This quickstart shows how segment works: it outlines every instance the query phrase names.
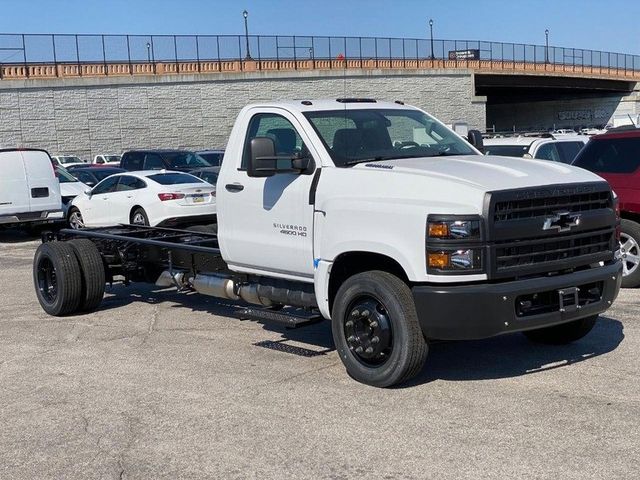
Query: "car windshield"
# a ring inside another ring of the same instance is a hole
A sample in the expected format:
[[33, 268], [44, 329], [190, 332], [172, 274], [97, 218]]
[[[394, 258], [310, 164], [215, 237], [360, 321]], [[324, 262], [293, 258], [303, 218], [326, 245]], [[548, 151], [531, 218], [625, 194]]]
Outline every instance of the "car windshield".
[[79, 158], [74, 156], [60, 156], [62, 157], [58, 157], [58, 161], [62, 164], [65, 164], [82, 162], [83, 161]]
[[202, 172], [200, 176], [203, 180], [213, 185], [216, 185], [218, 174], [219, 173], [211, 171]]
[[162, 173], [158, 174], [154, 174], [146, 177], [162, 185], [177, 185], [182, 184], [201, 183], [205, 183], [204, 181], [194, 176], [188, 174], [178, 173]]
[[223, 154], [222, 152], [202, 152], [197, 154], [203, 158], [209, 163], [213, 166], [217, 166], [221, 165]]
[[166, 160], [169, 168], [185, 168], [183, 167], [193, 168], [208, 167], [212, 165], [199, 155], [189, 152], [167, 152], [162, 154], [163, 158]]
[[56, 167], [56, 171], [59, 182], [60, 183], [70, 183], [77, 182], [79, 181], [68, 172], [64, 169], [60, 167]]
[[640, 166], [640, 136], [636, 137], [628, 137], [593, 139], [581, 150], [573, 163], [573, 165], [598, 173], [631, 173], [636, 171]]
[[114, 174], [123, 172], [125, 170], [116, 169], [110, 170], [112, 169], [104, 170], [93, 170], [92, 168], [91, 173], [97, 178], [98, 182]]
[[453, 155], [477, 155], [472, 147], [437, 120], [421, 111], [406, 109], [362, 109], [307, 112], [305, 115], [321, 138], [336, 166], [347, 166], [363, 162], [392, 159], [442, 156]]
[[529, 146], [527, 145], [488, 145], [484, 144], [484, 151], [486, 155], [508, 156], [513, 157], [522, 157], [528, 152]]

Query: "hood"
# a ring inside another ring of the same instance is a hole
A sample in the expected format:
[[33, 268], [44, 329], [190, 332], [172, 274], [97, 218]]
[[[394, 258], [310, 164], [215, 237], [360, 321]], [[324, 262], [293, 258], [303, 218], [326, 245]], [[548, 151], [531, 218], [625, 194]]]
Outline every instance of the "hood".
[[90, 188], [84, 183], [77, 181], [79, 182], [66, 182], [60, 183], [60, 188], [61, 196], [66, 197], [74, 197], [82, 194]]
[[484, 192], [548, 185], [600, 181], [604, 179], [583, 169], [557, 162], [510, 157], [475, 155], [451, 156], [398, 159], [357, 164], [353, 169], [378, 170], [390, 173], [399, 173], [426, 176], [432, 179], [441, 179], [445, 182], [461, 185]]

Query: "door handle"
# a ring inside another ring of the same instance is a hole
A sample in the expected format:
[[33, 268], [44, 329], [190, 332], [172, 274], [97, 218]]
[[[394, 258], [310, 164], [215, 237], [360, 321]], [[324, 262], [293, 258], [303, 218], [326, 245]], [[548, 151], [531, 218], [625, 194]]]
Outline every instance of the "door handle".
[[244, 189], [244, 185], [237, 183], [234, 183], [230, 184], [226, 184], [225, 187], [227, 191], [232, 192], [239, 192], [243, 190]]

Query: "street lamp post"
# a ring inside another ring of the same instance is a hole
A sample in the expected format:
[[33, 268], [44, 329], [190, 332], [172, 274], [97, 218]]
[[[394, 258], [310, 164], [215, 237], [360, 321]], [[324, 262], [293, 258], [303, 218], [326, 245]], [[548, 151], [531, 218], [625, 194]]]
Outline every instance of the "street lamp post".
[[545, 63], [549, 64], [549, 30], [547, 29], [545, 29], [545, 39], [546, 37], [545, 46]]
[[433, 23], [434, 23], [432, 19], [429, 20], [430, 34], [430, 41], [431, 53], [430, 58], [433, 60], [435, 58], [434, 53], [434, 49], [433, 30]]
[[148, 56], [148, 63], [151, 63], [151, 55], [150, 51], [151, 45], [148, 41], [146, 44]]
[[250, 53], [249, 41], [248, 34], [248, 11], [244, 10], [242, 13], [244, 20], [245, 33], [246, 47], [246, 55], [245, 59], [248, 60], [252, 60]]

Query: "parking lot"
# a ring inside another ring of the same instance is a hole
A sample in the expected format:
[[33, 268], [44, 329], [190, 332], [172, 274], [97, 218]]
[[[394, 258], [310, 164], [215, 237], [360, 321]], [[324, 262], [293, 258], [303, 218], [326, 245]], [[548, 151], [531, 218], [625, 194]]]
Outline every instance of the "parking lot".
[[349, 379], [333, 347], [327, 322], [297, 330], [287, 330], [238, 319], [235, 306], [197, 295], [191, 296], [147, 286], [111, 286], [98, 313], [61, 318], [48, 317], [39, 307], [32, 287], [31, 262], [38, 240], [16, 231], [0, 232], [0, 478], [419, 478], [635, 478], [640, 459], [639, 316], [640, 291], [623, 290], [615, 305], [584, 340], [566, 347], [532, 345], [520, 334], [482, 341], [433, 344], [425, 371], [408, 385], [386, 390], [368, 387]]

